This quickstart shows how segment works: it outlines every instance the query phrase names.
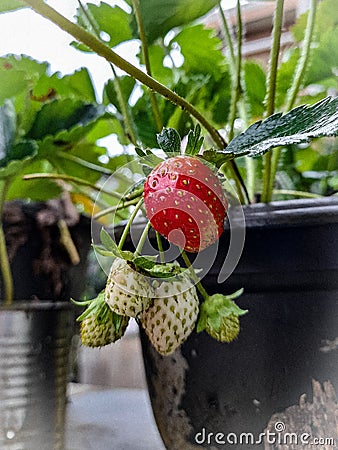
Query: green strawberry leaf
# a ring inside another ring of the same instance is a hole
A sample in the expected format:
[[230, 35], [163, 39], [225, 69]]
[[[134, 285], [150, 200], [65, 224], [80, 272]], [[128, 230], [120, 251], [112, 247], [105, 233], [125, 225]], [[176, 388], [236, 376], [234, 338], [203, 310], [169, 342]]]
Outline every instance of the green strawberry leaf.
[[158, 255], [154, 256], [138, 256], [133, 260], [133, 264], [139, 268], [147, 271], [152, 270], [156, 264], [157, 256]]
[[35, 84], [31, 95], [36, 101], [43, 102], [50, 100], [56, 97], [60, 100], [63, 100], [67, 98], [82, 100], [82, 102], [87, 102], [92, 103], [96, 101], [95, 89], [90, 74], [86, 68], [82, 68], [74, 72], [74, 73], [62, 76], [57, 72], [51, 75], [47, 72], [41, 75]]
[[28, 85], [28, 81], [27, 81], [25, 72], [16, 70], [9, 70], [7, 71], [0, 71], [0, 104], [4, 103], [4, 100], [15, 97], [18, 94], [26, 89]]
[[184, 58], [184, 62], [183, 67], [186, 72], [206, 74], [208, 76], [212, 75], [213, 78], [217, 80], [222, 77], [222, 73], [225, 68], [225, 61], [224, 56], [222, 53], [222, 41], [215, 35], [215, 31], [201, 24], [190, 26], [185, 28], [173, 38], [172, 43], [177, 43]]
[[182, 270], [182, 268], [176, 263], [167, 263], [163, 264], [157, 264], [151, 269], [147, 270], [147, 272], [150, 277], [159, 278], [167, 278], [176, 277], [176, 276], [181, 274]]
[[91, 300], [82, 302], [78, 302], [71, 299], [72, 302], [78, 306], [88, 306], [85, 310], [76, 320], [79, 322], [83, 321], [83, 320], [92, 315], [94, 315], [98, 316], [103, 305], [104, 307], [105, 303], [105, 292], [103, 289], [98, 295], [97, 297]]
[[185, 151], [185, 154], [188, 155], [194, 156], [198, 154], [202, 146], [204, 138], [200, 136], [201, 132], [201, 128], [199, 124], [197, 124], [194, 130], [190, 130], [188, 134], [188, 139]]
[[93, 250], [102, 256], [113, 258], [117, 257], [116, 256], [113, 252], [104, 248], [103, 246], [92, 244], [92, 248], [95, 249]]
[[[110, 47], [114, 47], [122, 42], [132, 39], [132, 34], [130, 26], [130, 15], [118, 6], [112, 6], [102, 1], [99, 5], [88, 3], [85, 5], [86, 11], [85, 13], [82, 8], [78, 8], [77, 13], [77, 21], [80, 26], [85, 28], [90, 32], [96, 35], [96, 30], [105, 33], [105, 43]], [[93, 52], [89, 48], [82, 44], [72, 43], [72, 45], [82, 51], [86, 51]]]
[[14, 141], [16, 128], [16, 116], [14, 108], [12, 102], [6, 101], [4, 105], [0, 107], [0, 164], [1, 166], [5, 165], [9, 150], [10, 150]]
[[[93, 249], [99, 254], [106, 257], [113, 258], [113, 259], [117, 257], [115, 252], [113, 252], [104, 248], [103, 246], [97, 245], [92, 244]], [[134, 257], [133, 253], [129, 251], [121, 251], [118, 257], [124, 259], [128, 261], [132, 261]]]
[[259, 121], [250, 126], [248, 129], [233, 139], [228, 146], [223, 152], [233, 157], [237, 157], [245, 155], [252, 156], [260, 156], [269, 150], [274, 147], [308, 142], [313, 138], [338, 135], [338, 98], [332, 99], [329, 97], [311, 106], [305, 105], [297, 107], [285, 114], [279, 113], [272, 115], [263, 121]]
[[216, 150], [215, 149], [211, 149], [209, 150], [205, 150], [202, 155], [203, 159], [210, 163], [216, 167], [219, 168], [225, 163], [234, 158], [232, 154], [226, 154], [225, 152]]
[[28, 157], [32, 157], [36, 155], [38, 147], [36, 141], [30, 140], [23, 140], [13, 145], [8, 148], [6, 156], [0, 163], [0, 167], [6, 166], [9, 162], [13, 161], [22, 160], [26, 159]]
[[0, 169], [0, 180], [15, 176], [21, 171], [28, 165], [32, 162], [34, 156], [29, 156], [21, 160], [14, 160], [9, 162], [5, 167], [1, 168]]
[[[119, 249], [116, 243], [109, 234], [104, 228], [102, 228], [100, 234], [100, 238], [102, 243], [104, 247], [104, 249], [101, 248], [97, 246], [94, 246], [95, 250], [97, 250], [101, 255], [106, 256], [113, 256], [117, 258], [121, 258], [127, 260], [127, 261], [131, 261], [135, 258], [134, 257], [133, 253], [129, 251], [124, 251]], [[102, 254], [105, 253], [107, 254]]]
[[264, 110], [264, 101], [266, 93], [266, 75], [264, 71], [260, 65], [252, 61], [245, 61], [243, 69], [243, 81], [245, 85], [244, 93], [246, 105], [251, 118], [258, 118], [263, 116]]
[[31, 162], [37, 151], [37, 146], [35, 141], [29, 140], [24, 140], [14, 143], [16, 131], [16, 116], [14, 108], [10, 101], [6, 101], [3, 106], [0, 107], [0, 179], [4, 179], [15, 175], [22, 170], [25, 166]]
[[[189, 23], [200, 17], [202, 17], [218, 4], [218, 0], [149, 0], [145, 1], [140, 1], [140, 10], [147, 39], [149, 44], [153, 43], [157, 38], [165, 36], [169, 30]], [[138, 31], [136, 21], [134, 16], [132, 26], [134, 34], [134, 37], [138, 38]]]
[[121, 250], [118, 247], [116, 243], [106, 230], [102, 227], [100, 234], [100, 238], [102, 243], [106, 250], [107, 250], [113, 253], [116, 257], [120, 257]]
[[30, 130], [27, 134], [27, 137], [38, 140], [40, 140], [49, 135], [54, 135], [63, 130], [68, 130], [78, 125], [84, 126], [93, 121], [104, 113], [102, 108], [93, 104], [83, 103], [82, 101], [69, 99], [63, 100], [55, 100], [49, 103], [45, 104], [37, 114]]
[[123, 323], [125, 319], [125, 316], [120, 315], [115, 312], [111, 310], [110, 309], [112, 319], [113, 321], [113, 325], [115, 329], [115, 333], [118, 334]]
[[157, 259], [158, 255], [147, 255], [145, 256], [138, 256], [134, 258], [133, 263], [137, 268], [142, 270], [146, 272], [148, 276], [156, 278], [169, 278], [179, 274], [183, 271], [177, 262], [171, 263], [157, 263]]
[[164, 129], [160, 132], [162, 133], [157, 134], [157, 140], [158, 144], [163, 151], [170, 156], [171, 155], [176, 154], [180, 154], [181, 148], [181, 138], [177, 131], [175, 129], [171, 128], [162, 128]]
[[[117, 77], [115, 81], [111, 79], [107, 81], [104, 87], [103, 95], [104, 103], [107, 104], [109, 103], [115, 106], [120, 113], [121, 109], [119, 96], [122, 95], [124, 101], [128, 103], [130, 97], [133, 90], [135, 86], [135, 81], [131, 76], [123, 75], [125, 76]], [[117, 92], [116, 87], [115, 88], [117, 82], [120, 90], [120, 93]]]

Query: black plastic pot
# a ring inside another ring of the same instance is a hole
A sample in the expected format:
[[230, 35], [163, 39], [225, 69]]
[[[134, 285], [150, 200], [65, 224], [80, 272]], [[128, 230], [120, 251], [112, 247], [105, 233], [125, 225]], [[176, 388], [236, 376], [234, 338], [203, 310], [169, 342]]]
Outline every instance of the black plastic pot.
[[0, 306], [0, 448], [4, 450], [8, 449], [33, 450], [64, 450], [64, 428], [66, 401], [66, 390], [69, 371], [68, 360], [73, 327], [72, 306], [68, 303], [31, 302], [27, 303], [20, 302], [11, 307]]
[[[305, 409], [298, 406], [300, 401], [310, 406], [318, 400], [313, 391], [314, 380], [330, 391], [330, 405], [325, 405], [324, 394], [319, 402], [324, 402], [324, 416], [327, 423], [335, 423], [333, 412], [336, 408], [333, 391], [338, 389], [338, 198], [273, 203], [269, 205], [258, 204], [244, 208], [246, 223], [246, 239], [242, 255], [235, 271], [224, 283], [218, 285], [217, 281], [229, 244], [229, 228], [223, 233], [215, 262], [202, 282], [209, 293], [230, 293], [244, 286], [245, 292], [236, 302], [250, 312], [241, 318], [241, 330], [238, 339], [230, 344], [219, 343], [204, 333], [193, 333], [185, 344], [170, 357], [162, 357], [156, 353], [141, 330], [145, 367], [153, 410], [160, 433], [168, 450], [187, 450], [201, 448], [295, 448], [290, 445], [286, 447], [270, 446], [258, 435], [282, 416], [285, 431], [316, 432], [321, 437], [338, 438], [335, 424], [330, 429], [336, 436], [321, 436], [320, 425], [322, 418], [304, 414]], [[243, 433], [251, 433], [256, 440], [245, 442], [239, 437]], [[293, 422], [289, 417], [291, 413], [299, 416]]]

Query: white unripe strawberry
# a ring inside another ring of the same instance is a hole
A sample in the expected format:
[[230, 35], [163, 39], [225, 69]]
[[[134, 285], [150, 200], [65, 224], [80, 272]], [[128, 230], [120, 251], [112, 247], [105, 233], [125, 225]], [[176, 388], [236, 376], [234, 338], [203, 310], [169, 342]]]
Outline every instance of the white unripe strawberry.
[[120, 258], [116, 258], [112, 265], [105, 289], [105, 300], [111, 309], [115, 312], [120, 315], [131, 317], [136, 317], [149, 307], [154, 297], [154, 291], [149, 278], [133, 269], [129, 263], [125, 260]]
[[141, 316], [141, 323], [149, 339], [157, 351], [163, 355], [168, 355], [172, 353], [188, 338], [194, 327], [198, 316], [199, 304], [197, 293], [195, 288], [191, 281], [183, 275], [178, 277], [176, 281], [163, 281], [157, 289], [155, 293], [156, 297], [151, 305]]

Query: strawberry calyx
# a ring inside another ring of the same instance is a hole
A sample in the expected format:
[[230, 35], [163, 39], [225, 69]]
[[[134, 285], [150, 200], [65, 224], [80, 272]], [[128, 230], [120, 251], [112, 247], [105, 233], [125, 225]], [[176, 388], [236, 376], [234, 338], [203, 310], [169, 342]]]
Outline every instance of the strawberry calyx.
[[86, 306], [85, 311], [76, 319], [79, 323], [90, 317], [95, 316], [99, 324], [103, 324], [108, 322], [113, 319], [113, 322], [116, 332], [118, 332], [123, 321], [123, 316], [117, 314], [110, 309], [105, 300], [105, 294], [103, 289], [96, 298], [90, 300], [82, 301], [76, 301], [72, 298], [71, 301], [78, 306]]

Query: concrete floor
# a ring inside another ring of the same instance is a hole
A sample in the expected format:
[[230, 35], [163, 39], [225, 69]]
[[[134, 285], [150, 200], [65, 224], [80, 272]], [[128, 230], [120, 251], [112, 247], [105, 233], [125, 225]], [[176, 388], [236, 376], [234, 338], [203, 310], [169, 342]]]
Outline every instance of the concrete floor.
[[91, 349], [79, 345], [77, 359], [78, 383], [69, 383], [69, 401], [67, 412], [66, 450], [165, 450], [154, 420], [147, 390], [137, 324], [133, 322], [122, 339], [114, 344], [100, 349]]
[[98, 349], [93, 349], [79, 345], [78, 354], [78, 381], [83, 384], [88, 384], [116, 388], [128, 388], [147, 389], [144, 371], [141, 347], [138, 335], [138, 327], [133, 320], [129, 326], [125, 336], [114, 344]]
[[147, 391], [143, 389], [107, 389], [94, 386], [71, 384], [69, 388], [69, 402], [67, 410], [66, 429], [66, 450], [165, 450], [154, 421]]

